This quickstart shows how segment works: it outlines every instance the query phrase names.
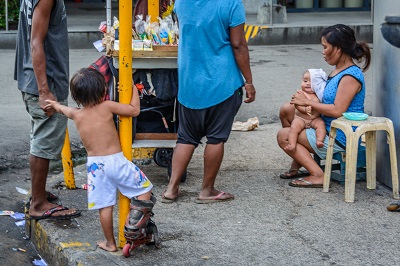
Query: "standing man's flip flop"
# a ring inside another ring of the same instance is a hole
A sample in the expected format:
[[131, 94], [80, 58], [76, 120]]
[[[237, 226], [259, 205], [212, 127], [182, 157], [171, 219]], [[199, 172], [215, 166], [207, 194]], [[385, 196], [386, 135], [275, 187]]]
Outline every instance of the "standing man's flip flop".
[[[47, 200], [50, 202], [54, 203], [59, 200], [59, 197], [56, 195], [50, 192], [46, 191], [47, 196]], [[29, 197], [29, 198], [25, 205], [26, 209], [29, 210], [30, 208], [32, 197]]]
[[74, 213], [62, 215], [53, 216], [53, 214], [61, 211], [68, 210], [70, 210], [68, 208], [60, 205], [48, 210], [45, 212], [40, 216], [29, 216], [30, 220], [41, 220], [46, 219], [61, 220], [65, 220], [77, 217], [81, 215], [81, 212], [77, 210]]
[[169, 204], [177, 201], [177, 200], [181, 195], [182, 197], [182, 194], [179, 190], [177, 197], [173, 198], [169, 198], [164, 195], [165, 194], [165, 190], [162, 194], [162, 197], [161, 202], [164, 203]]
[[201, 199], [197, 198], [195, 201], [195, 203], [200, 204], [206, 204], [218, 202], [222, 202], [229, 201], [234, 199], [234, 197], [235, 196], [231, 195], [226, 198], [220, 198], [224, 195], [228, 195], [228, 194], [222, 191], [218, 194], [218, 195], [210, 199]]

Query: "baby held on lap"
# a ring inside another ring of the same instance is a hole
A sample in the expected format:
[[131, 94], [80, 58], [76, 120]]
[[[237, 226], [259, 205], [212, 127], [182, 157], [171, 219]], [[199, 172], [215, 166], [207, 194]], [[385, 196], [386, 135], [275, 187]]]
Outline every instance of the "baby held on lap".
[[[322, 148], [324, 144], [324, 140], [326, 133], [325, 123], [320, 116], [321, 115], [310, 106], [305, 106], [295, 105], [295, 114], [290, 129], [288, 143], [286, 149], [291, 151], [295, 150], [298, 137], [301, 131], [305, 129], [312, 128], [316, 130], [316, 144], [318, 148]], [[297, 91], [297, 93], [303, 93], [306, 97], [308, 99], [315, 102], [321, 102], [326, 81], [327, 75], [322, 69], [308, 69], [303, 75], [301, 86], [301, 90]]]

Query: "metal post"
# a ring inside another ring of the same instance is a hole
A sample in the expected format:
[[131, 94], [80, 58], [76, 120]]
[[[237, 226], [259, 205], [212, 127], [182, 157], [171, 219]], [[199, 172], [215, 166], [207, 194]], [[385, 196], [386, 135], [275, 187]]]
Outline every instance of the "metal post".
[[111, 29], [111, 0], [107, 0], [106, 3], [106, 19], [107, 29], [107, 33], [109, 33]]
[[8, 20], [8, 0], [5, 0], [5, 19], [6, 31], [10, 30], [9, 29]]
[[150, 15], [150, 21], [152, 22], [156, 22], [159, 20], [156, 18], [160, 16], [159, 11], [159, 0], [149, 0], [148, 3], [148, 15]]
[[[120, 42], [119, 63], [119, 102], [122, 103], [129, 104], [132, 96], [132, 0], [119, 0], [119, 16], [120, 20], [119, 35]], [[132, 117], [127, 117], [119, 116], [119, 132], [121, 147], [124, 155], [128, 160], [132, 161]], [[126, 241], [124, 235], [124, 226], [126, 218], [129, 212], [130, 202], [128, 198], [119, 193], [119, 240], [118, 245], [122, 248]]]
[[76, 189], [75, 181], [74, 178], [73, 165], [72, 156], [69, 137], [68, 128], [66, 130], [66, 134], [64, 144], [62, 151], [62, 162], [64, 178], [65, 184], [67, 189]]
[[273, 23], [273, 2], [274, 1], [270, 0], [270, 17], [271, 23], [270, 23], [272, 27]]

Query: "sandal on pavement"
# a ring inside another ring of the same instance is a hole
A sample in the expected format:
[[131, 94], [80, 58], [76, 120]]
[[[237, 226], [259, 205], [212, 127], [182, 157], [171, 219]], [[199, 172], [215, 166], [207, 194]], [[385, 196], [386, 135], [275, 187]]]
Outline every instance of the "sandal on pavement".
[[162, 197], [161, 202], [164, 203], [169, 204], [177, 201], [177, 200], [182, 194], [179, 190], [177, 197], [173, 198], [169, 198], [164, 195], [166, 191], [165, 190], [162, 194]]
[[[314, 184], [308, 181], [303, 179], [304, 178], [300, 178], [289, 182], [289, 186], [296, 187], [313, 188], [323, 188], [323, 184]], [[294, 183], [294, 181], [300, 181], [303, 183]]]
[[387, 210], [390, 211], [394, 212], [396, 211], [400, 211], [400, 202], [393, 202], [392, 204], [391, 202], [389, 206], [387, 206]]
[[[282, 174], [280, 176], [281, 179], [291, 179], [296, 178], [305, 177], [310, 175], [310, 173], [303, 171], [299, 169], [290, 169], [289, 171]], [[297, 173], [295, 174], [289, 174], [293, 172]]]
[[[47, 200], [50, 202], [54, 203], [59, 200], [59, 197], [56, 195], [50, 192], [46, 191], [47, 195]], [[32, 198], [33, 197], [29, 197], [29, 198], [25, 205], [26, 209], [30, 210], [30, 206]]]
[[228, 194], [222, 191], [218, 194], [218, 195], [210, 199], [201, 199], [197, 198], [195, 201], [195, 203], [200, 204], [206, 204], [220, 202], [230, 201], [234, 199], [234, 197], [232, 194], [230, 197], [226, 198], [221, 198], [223, 195]]
[[29, 219], [32, 220], [41, 220], [46, 219], [61, 220], [65, 220], [77, 217], [81, 215], [81, 212], [77, 210], [73, 213], [71, 214], [67, 214], [63, 215], [53, 216], [54, 213], [66, 210], [70, 210], [68, 208], [61, 205], [55, 207], [50, 209], [45, 212], [40, 216], [34, 216], [30, 215]]

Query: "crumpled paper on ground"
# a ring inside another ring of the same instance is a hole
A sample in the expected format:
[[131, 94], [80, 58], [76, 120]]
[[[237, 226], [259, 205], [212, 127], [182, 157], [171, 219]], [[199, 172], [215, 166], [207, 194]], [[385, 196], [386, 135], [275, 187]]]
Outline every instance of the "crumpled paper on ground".
[[254, 118], [250, 118], [245, 122], [235, 121], [232, 126], [232, 130], [235, 131], [250, 131], [255, 129], [258, 128], [259, 124], [259, 121], [257, 117], [252, 117]]

